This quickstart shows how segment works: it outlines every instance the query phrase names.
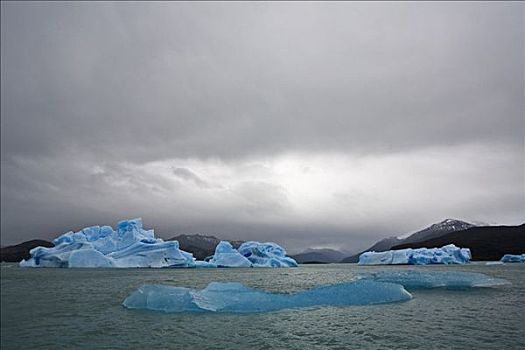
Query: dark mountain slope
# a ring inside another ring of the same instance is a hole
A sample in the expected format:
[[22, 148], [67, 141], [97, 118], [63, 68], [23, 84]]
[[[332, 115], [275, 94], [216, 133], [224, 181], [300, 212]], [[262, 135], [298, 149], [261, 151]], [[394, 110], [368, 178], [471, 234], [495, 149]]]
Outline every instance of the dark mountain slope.
[[345, 255], [341, 252], [337, 250], [331, 249], [309, 249], [301, 253], [291, 256], [293, 258], [299, 263], [331, 263], [340, 262]]
[[391, 249], [417, 248], [424, 247], [430, 248], [437, 247], [441, 247], [448, 244], [454, 244], [459, 247], [470, 248], [473, 260], [498, 260], [505, 254], [520, 254], [525, 253], [525, 224], [518, 226], [497, 226], [475, 227], [460, 231], [449, 233], [439, 237], [415, 243], [400, 244]]
[[19, 244], [0, 248], [0, 260], [7, 262], [18, 262], [24, 259], [29, 259], [30, 255], [29, 251], [37, 246], [52, 247], [55, 245], [49, 241], [41, 240], [31, 240]]

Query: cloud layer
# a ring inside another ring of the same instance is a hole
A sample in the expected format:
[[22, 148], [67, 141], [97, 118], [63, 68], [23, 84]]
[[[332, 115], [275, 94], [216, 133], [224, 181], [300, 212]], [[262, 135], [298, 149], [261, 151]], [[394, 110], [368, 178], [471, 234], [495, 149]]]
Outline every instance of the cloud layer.
[[121, 218], [140, 216], [166, 236], [176, 233], [213, 233], [226, 238], [272, 239], [297, 246], [363, 246], [381, 236], [414, 230], [447, 216], [500, 223], [519, 223], [524, 213], [524, 22], [523, 3], [117, 3], [2, 3], [1, 53], [2, 63], [2, 245], [36, 237], [52, 237], [67, 229], [100, 222], [110, 224]]

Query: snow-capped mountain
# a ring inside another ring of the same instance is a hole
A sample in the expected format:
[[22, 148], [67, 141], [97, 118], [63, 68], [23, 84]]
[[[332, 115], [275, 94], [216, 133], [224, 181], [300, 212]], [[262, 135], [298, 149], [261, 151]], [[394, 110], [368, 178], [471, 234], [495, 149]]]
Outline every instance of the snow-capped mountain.
[[404, 238], [400, 244], [413, 243], [434, 238], [438, 237], [451, 232], [460, 231], [476, 226], [476, 225], [463, 221], [455, 219], [446, 219], [438, 223], [432, 225], [422, 230], [415, 233], [409, 235]]

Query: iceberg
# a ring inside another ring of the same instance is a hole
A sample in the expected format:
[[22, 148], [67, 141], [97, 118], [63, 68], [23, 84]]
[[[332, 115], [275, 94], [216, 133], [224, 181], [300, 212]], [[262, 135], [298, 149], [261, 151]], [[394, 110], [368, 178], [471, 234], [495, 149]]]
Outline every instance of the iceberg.
[[391, 250], [383, 252], [377, 252], [371, 251], [360, 254], [358, 265], [390, 265], [403, 264], [416, 265], [439, 264], [464, 264], [469, 262], [471, 258], [470, 248], [459, 248], [452, 244], [439, 248], [422, 248], [414, 249], [410, 248], [397, 250]]
[[269, 242], [265, 243], [261, 243], [253, 241], [248, 241], [241, 245], [238, 250], [240, 254], [248, 259], [252, 263], [253, 267], [298, 267], [297, 263], [293, 258], [287, 257], [285, 249], [275, 243]]
[[286, 251], [280, 246], [275, 243], [270, 242], [264, 243], [253, 241], [246, 242], [241, 245], [237, 251], [228, 241], [221, 241], [216, 248], [215, 253], [209, 262], [218, 267], [297, 267], [298, 265], [294, 259], [286, 256]]
[[252, 263], [245, 257], [238, 252], [229, 242], [225, 241], [220, 241], [218, 245], [216, 246], [215, 253], [210, 262], [218, 267], [252, 267]]
[[514, 263], [525, 262], [525, 254], [518, 255], [506, 254], [501, 258], [501, 260], [499, 261], [506, 263]]
[[309, 290], [291, 294], [279, 293], [272, 293], [247, 287], [239, 283], [228, 283], [212, 282], [205, 289], [197, 290], [188, 288], [159, 285], [146, 285], [141, 287], [126, 298], [123, 303], [124, 307], [131, 309], [143, 309], [173, 313], [190, 312], [258, 313], [276, 311], [285, 309], [324, 306], [370, 305], [406, 301], [411, 299], [411, 294], [398, 284], [387, 283], [364, 280], [352, 282], [320, 287]]
[[181, 250], [177, 241], [164, 241], [159, 238], [155, 238], [153, 230], [144, 230], [141, 218], [125, 220], [118, 223], [116, 231], [109, 226], [94, 226], [86, 228], [78, 232], [69, 232], [62, 235], [53, 240], [55, 247], [48, 248], [42, 247], [36, 247], [30, 251], [31, 258], [20, 262], [20, 267], [49, 267], [80, 268], [103, 267], [192, 267], [196, 266], [192, 254]]
[[382, 271], [359, 275], [357, 280], [370, 280], [378, 282], [384, 282], [400, 284], [409, 290], [414, 289], [440, 288], [451, 289], [461, 289], [487, 287], [491, 287], [510, 284], [509, 282], [503, 279], [494, 278], [480, 273], [446, 271], [416, 271], [411, 270], [407, 271]]

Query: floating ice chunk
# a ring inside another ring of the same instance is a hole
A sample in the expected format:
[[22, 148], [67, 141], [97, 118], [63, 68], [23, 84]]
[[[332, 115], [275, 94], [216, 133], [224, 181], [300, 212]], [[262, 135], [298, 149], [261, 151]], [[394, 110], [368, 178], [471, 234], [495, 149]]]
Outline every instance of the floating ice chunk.
[[144, 230], [141, 219], [119, 221], [116, 232], [109, 226], [94, 226], [85, 228], [78, 232], [68, 232], [54, 240], [55, 247], [48, 248], [42, 247], [36, 247], [30, 251], [31, 257], [28, 261], [22, 261], [19, 266], [26, 267], [195, 267], [193, 255], [180, 249], [177, 241], [165, 242], [161, 239], [154, 238], [154, 230]]
[[366, 252], [361, 254], [359, 258], [359, 265], [379, 265], [402, 264], [418, 265], [435, 264], [464, 264], [469, 262], [471, 258], [471, 254], [469, 248], [459, 248], [452, 244], [439, 248], [425, 248], [411, 249], [411, 248], [381, 252]]
[[371, 280], [378, 282], [385, 282], [401, 284], [408, 289], [433, 288], [462, 289], [477, 287], [490, 287], [509, 284], [509, 282], [503, 279], [494, 278], [480, 273], [446, 271], [382, 271], [373, 273], [359, 275], [358, 279]]
[[502, 262], [508, 263], [525, 262], [525, 254], [518, 255], [506, 254], [499, 260]]
[[412, 249], [404, 249], [402, 250], [393, 250], [382, 252], [366, 252], [361, 254], [359, 258], [359, 265], [379, 265], [402, 264], [409, 264], [410, 255], [412, 254]]
[[275, 243], [269, 242], [265, 243], [261, 243], [253, 241], [249, 241], [242, 244], [239, 248], [239, 253], [248, 259], [252, 263], [254, 267], [298, 267], [297, 262], [292, 258], [286, 256], [286, 251], [280, 246]]
[[261, 243], [253, 241], [245, 242], [236, 250], [229, 242], [221, 241], [217, 246], [213, 257], [209, 262], [219, 267], [297, 267], [296, 260], [286, 256], [286, 251], [280, 246], [275, 243]]
[[223, 283], [215, 282], [211, 283], [203, 290], [157, 285], [147, 285], [140, 288], [125, 299], [123, 304], [126, 308], [135, 309], [145, 309], [168, 312], [215, 312], [246, 313], [267, 312], [285, 309], [319, 306], [341, 306], [378, 304], [405, 301], [411, 299], [411, 295], [400, 284], [384, 283], [362, 280], [353, 282], [321, 287], [293, 294], [271, 293], [246, 287], [239, 283]]
[[221, 241], [216, 247], [214, 256], [209, 262], [219, 267], [252, 267], [252, 263], [245, 257], [238, 252], [229, 242], [225, 241]]
[[159, 285], [145, 285], [134, 292], [124, 300], [123, 305], [128, 308], [133, 309], [146, 309], [158, 311], [173, 312], [193, 312], [204, 311], [193, 303], [193, 297], [190, 293], [191, 289], [180, 287], [175, 287]]
[[486, 265], [491, 265], [489, 266], [498, 265], [503, 265], [505, 264], [501, 261], [489, 261], [484, 264]]

